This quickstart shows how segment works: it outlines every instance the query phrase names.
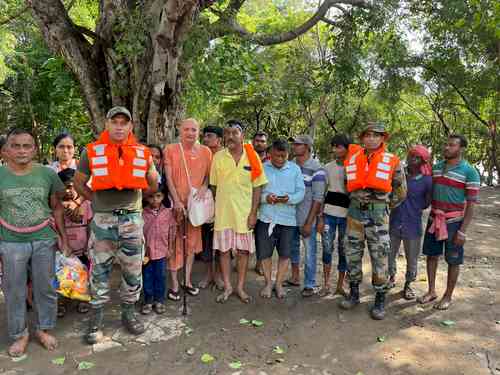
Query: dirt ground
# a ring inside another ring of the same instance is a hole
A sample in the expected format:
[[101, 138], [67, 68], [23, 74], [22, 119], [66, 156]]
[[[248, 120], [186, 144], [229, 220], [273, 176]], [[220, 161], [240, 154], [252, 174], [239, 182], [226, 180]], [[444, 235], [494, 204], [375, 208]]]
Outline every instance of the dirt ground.
[[[284, 301], [262, 299], [256, 296], [264, 280], [249, 271], [248, 290], [255, 298], [251, 305], [243, 305], [235, 297], [224, 305], [214, 303], [215, 292], [203, 290], [199, 297], [189, 299], [191, 314], [184, 319], [179, 312], [179, 304], [169, 303], [167, 314], [161, 317], [153, 315], [147, 318], [148, 331], [137, 339], [126, 334], [120, 329], [118, 298], [106, 309], [106, 332], [109, 342], [93, 347], [86, 346], [81, 339], [88, 319], [72, 310], [59, 323], [55, 332], [60, 341], [59, 350], [49, 354], [35, 342], [31, 342], [27, 358], [15, 363], [6, 354], [7, 341], [4, 302], [0, 298], [0, 375], [34, 374], [204, 374], [263, 375], [267, 374], [410, 375], [438, 374], [449, 375], [500, 375], [500, 189], [484, 188], [481, 192], [481, 202], [471, 229], [466, 247], [466, 258], [458, 284], [453, 305], [447, 312], [405, 301], [401, 296], [400, 289], [404, 274], [404, 258], [398, 258], [398, 287], [390, 292], [387, 318], [379, 323], [370, 319], [367, 311], [373, 299], [370, 283], [369, 263], [366, 263], [361, 305], [352, 312], [341, 311], [337, 306], [338, 298], [301, 298], [298, 287], [292, 290]], [[421, 295], [426, 289], [425, 260], [422, 256], [419, 263], [419, 275], [415, 286]], [[444, 291], [446, 267], [442, 261], [437, 279], [439, 291]], [[240, 323], [240, 319], [263, 321], [260, 327]], [[202, 362], [201, 358], [206, 352], [215, 358], [209, 365]], [[64, 365], [55, 365], [52, 360], [65, 357]], [[78, 370], [87, 362], [95, 366], [88, 370]], [[194, 279], [199, 280], [202, 274], [197, 264]], [[231, 369], [230, 363], [241, 362], [241, 369]], [[443, 325], [443, 321], [455, 322], [450, 326]], [[274, 352], [277, 345], [283, 353]]]

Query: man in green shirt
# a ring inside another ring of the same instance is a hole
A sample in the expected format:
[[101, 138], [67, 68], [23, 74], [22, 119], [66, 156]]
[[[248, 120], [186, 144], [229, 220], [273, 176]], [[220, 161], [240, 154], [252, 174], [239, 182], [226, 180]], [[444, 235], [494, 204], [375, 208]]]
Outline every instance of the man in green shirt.
[[[8, 349], [9, 356], [18, 357], [25, 353], [29, 340], [29, 336], [26, 319], [26, 304], [28, 267], [30, 267], [33, 287], [34, 305], [36, 314], [35, 335], [39, 342], [48, 350], [55, 350], [58, 341], [47, 332], [55, 327], [57, 311], [57, 296], [52, 284], [54, 276], [55, 252], [57, 244], [57, 233], [59, 231], [61, 242], [61, 249], [66, 255], [71, 252], [65, 232], [63, 207], [60, 199], [64, 190], [64, 185], [54, 171], [32, 161], [36, 153], [35, 139], [27, 130], [13, 129], [7, 136], [6, 152], [8, 156], [6, 165], [0, 167], [0, 256], [3, 264], [4, 272], [2, 285], [6, 301], [8, 333], [14, 342]], [[54, 218], [57, 231], [53, 229], [52, 214]]]

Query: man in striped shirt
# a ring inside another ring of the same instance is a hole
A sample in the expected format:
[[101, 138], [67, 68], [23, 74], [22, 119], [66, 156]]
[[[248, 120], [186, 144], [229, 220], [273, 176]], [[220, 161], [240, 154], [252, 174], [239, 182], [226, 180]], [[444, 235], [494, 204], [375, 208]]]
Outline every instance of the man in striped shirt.
[[478, 200], [478, 196], [480, 181], [478, 172], [466, 161], [462, 158], [468, 142], [463, 135], [451, 135], [445, 145], [443, 155], [445, 160], [438, 162], [433, 168], [433, 185], [432, 208], [424, 240], [423, 253], [427, 258], [428, 292], [417, 300], [422, 304], [427, 304], [437, 299], [435, 288], [436, 274], [439, 258], [444, 253], [448, 268], [447, 288], [442, 298], [434, 307], [440, 310], [447, 310], [451, 303], [453, 293], [459, 274], [459, 267], [463, 262], [464, 250], [463, 246], [466, 240], [466, 231], [473, 217], [474, 205]]

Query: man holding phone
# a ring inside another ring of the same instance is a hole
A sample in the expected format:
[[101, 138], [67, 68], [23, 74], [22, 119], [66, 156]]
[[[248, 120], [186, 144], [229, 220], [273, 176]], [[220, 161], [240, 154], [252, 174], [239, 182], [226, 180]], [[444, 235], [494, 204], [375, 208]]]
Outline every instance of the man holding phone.
[[260, 210], [255, 230], [257, 260], [262, 262], [265, 280], [265, 285], [260, 294], [264, 298], [271, 298], [273, 287], [271, 278], [272, 268], [272, 255], [275, 247], [277, 249], [279, 257], [278, 269], [274, 288], [277, 298], [281, 299], [286, 296], [282, 285], [287, 272], [293, 238], [296, 231], [296, 206], [304, 199], [305, 187], [301, 170], [296, 164], [288, 162], [288, 156], [289, 146], [287, 140], [276, 140], [271, 147], [270, 160], [263, 164], [264, 169], [268, 182], [262, 190]]

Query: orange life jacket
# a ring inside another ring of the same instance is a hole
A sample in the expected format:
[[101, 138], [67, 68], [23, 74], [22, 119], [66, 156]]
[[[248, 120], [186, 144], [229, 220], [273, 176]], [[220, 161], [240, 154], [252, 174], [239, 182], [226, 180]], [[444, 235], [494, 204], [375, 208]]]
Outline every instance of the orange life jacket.
[[92, 179], [92, 190], [95, 191], [111, 189], [145, 189], [149, 186], [146, 177], [151, 157], [151, 151], [145, 146], [138, 143], [131, 132], [126, 141], [121, 144], [115, 144], [110, 141], [108, 131], [104, 131], [96, 142], [87, 145], [87, 152]]
[[250, 165], [251, 171], [251, 180], [252, 182], [258, 178], [263, 172], [262, 161], [261, 163], [260, 158], [256, 152], [251, 144], [244, 144], [244, 148], [247, 154], [247, 157]]
[[394, 172], [399, 163], [399, 158], [395, 155], [385, 151], [385, 146], [383, 143], [380, 148], [372, 154], [369, 162], [365, 150], [360, 146], [349, 149], [347, 157], [344, 162], [347, 181], [347, 188], [348, 192], [363, 189], [372, 189], [387, 192], [392, 192], [392, 180]]

